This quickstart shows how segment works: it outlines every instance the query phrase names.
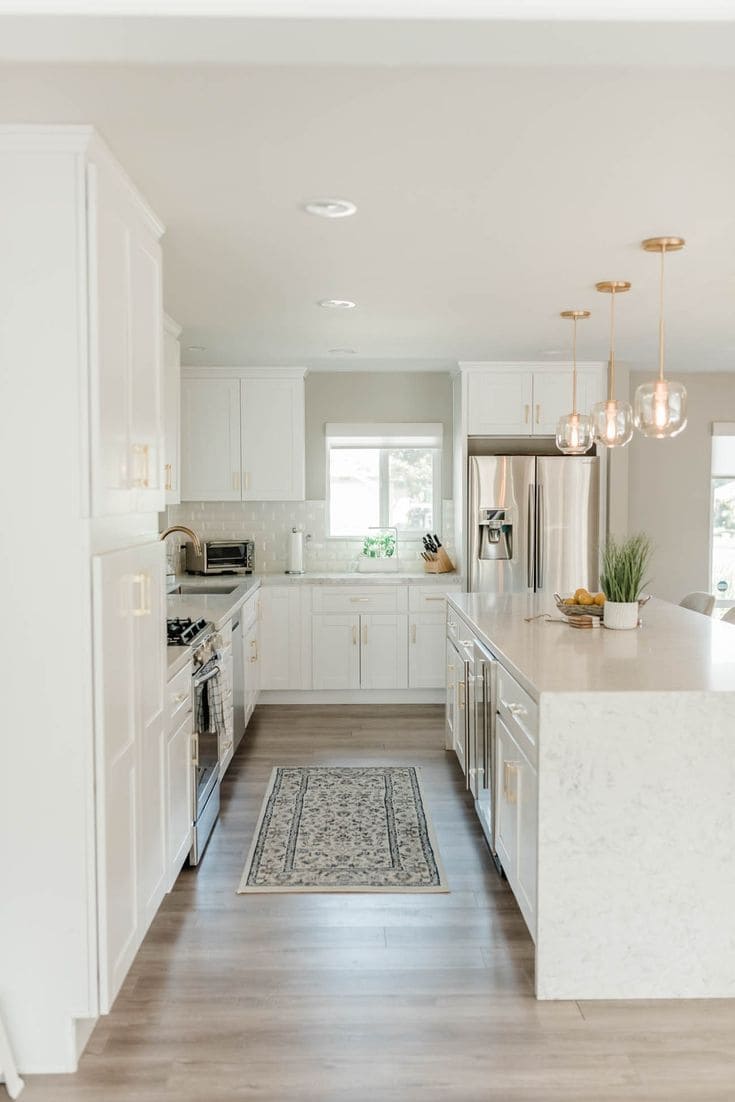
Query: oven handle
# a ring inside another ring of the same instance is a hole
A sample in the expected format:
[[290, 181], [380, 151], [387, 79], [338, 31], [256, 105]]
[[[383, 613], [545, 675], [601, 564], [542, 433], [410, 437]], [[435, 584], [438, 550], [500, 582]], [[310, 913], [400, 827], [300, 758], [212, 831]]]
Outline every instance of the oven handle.
[[195, 689], [218, 675], [220, 672], [219, 666], [215, 666], [210, 670], [198, 676], [194, 676], [193, 685]]

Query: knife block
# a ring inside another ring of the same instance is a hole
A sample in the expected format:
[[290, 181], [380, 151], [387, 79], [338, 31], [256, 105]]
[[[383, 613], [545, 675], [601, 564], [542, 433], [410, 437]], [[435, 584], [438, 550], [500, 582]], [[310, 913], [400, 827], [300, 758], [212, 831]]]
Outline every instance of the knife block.
[[434, 553], [432, 560], [428, 562], [424, 559], [424, 570], [426, 573], [437, 574], [446, 573], [455, 571], [455, 567], [452, 561], [447, 554], [443, 547], [440, 547], [438, 552]]

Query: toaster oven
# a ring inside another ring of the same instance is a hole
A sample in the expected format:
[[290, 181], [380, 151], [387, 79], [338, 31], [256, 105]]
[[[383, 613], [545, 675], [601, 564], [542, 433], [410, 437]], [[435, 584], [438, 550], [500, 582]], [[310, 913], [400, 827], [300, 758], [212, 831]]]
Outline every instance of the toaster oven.
[[218, 574], [251, 574], [254, 568], [254, 540], [201, 540], [201, 552], [196, 551], [193, 542], [187, 542], [185, 546], [186, 556], [186, 572], [193, 574], [209, 575]]

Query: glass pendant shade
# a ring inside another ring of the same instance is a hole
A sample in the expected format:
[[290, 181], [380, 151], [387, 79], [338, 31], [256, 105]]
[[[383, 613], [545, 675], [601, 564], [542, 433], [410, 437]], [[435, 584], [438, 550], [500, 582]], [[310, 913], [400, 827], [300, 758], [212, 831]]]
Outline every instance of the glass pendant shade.
[[687, 393], [684, 384], [664, 379], [658, 379], [638, 386], [635, 394], [634, 405], [635, 426], [643, 435], [654, 438], [674, 437], [686, 427], [687, 419]]
[[563, 454], [572, 455], [580, 455], [588, 452], [593, 443], [593, 424], [590, 416], [572, 412], [561, 417], [558, 423], [556, 433], [556, 446]]
[[664, 237], [644, 240], [641, 245], [645, 251], [660, 253], [659, 357], [659, 369], [657, 378], [638, 387], [634, 399], [634, 426], [645, 436], [658, 439], [676, 436], [687, 426], [687, 395], [685, 385], [665, 379], [664, 368], [665, 349], [664, 344], [664, 261], [667, 252], [680, 250], [685, 244], [684, 239], [676, 237]]
[[605, 446], [610, 447], [619, 447], [627, 445], [631, 440], [633, 433], [633, 410], [629, 402], [612, 399], [596, 403], [592, 407], [591, 412], [594, 439]]

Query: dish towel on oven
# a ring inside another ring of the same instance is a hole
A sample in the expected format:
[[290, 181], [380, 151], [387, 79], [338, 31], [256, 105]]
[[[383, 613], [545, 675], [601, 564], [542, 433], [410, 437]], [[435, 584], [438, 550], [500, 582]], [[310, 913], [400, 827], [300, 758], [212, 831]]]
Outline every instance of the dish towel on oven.
[[195, 693], [195, 717], [196, 729], [201, 733], [213, 733], [223, 737], [227, 734], [224, 710], [222, 676], [221, 671], [218, 667], [216, 674], [197, 687]]

